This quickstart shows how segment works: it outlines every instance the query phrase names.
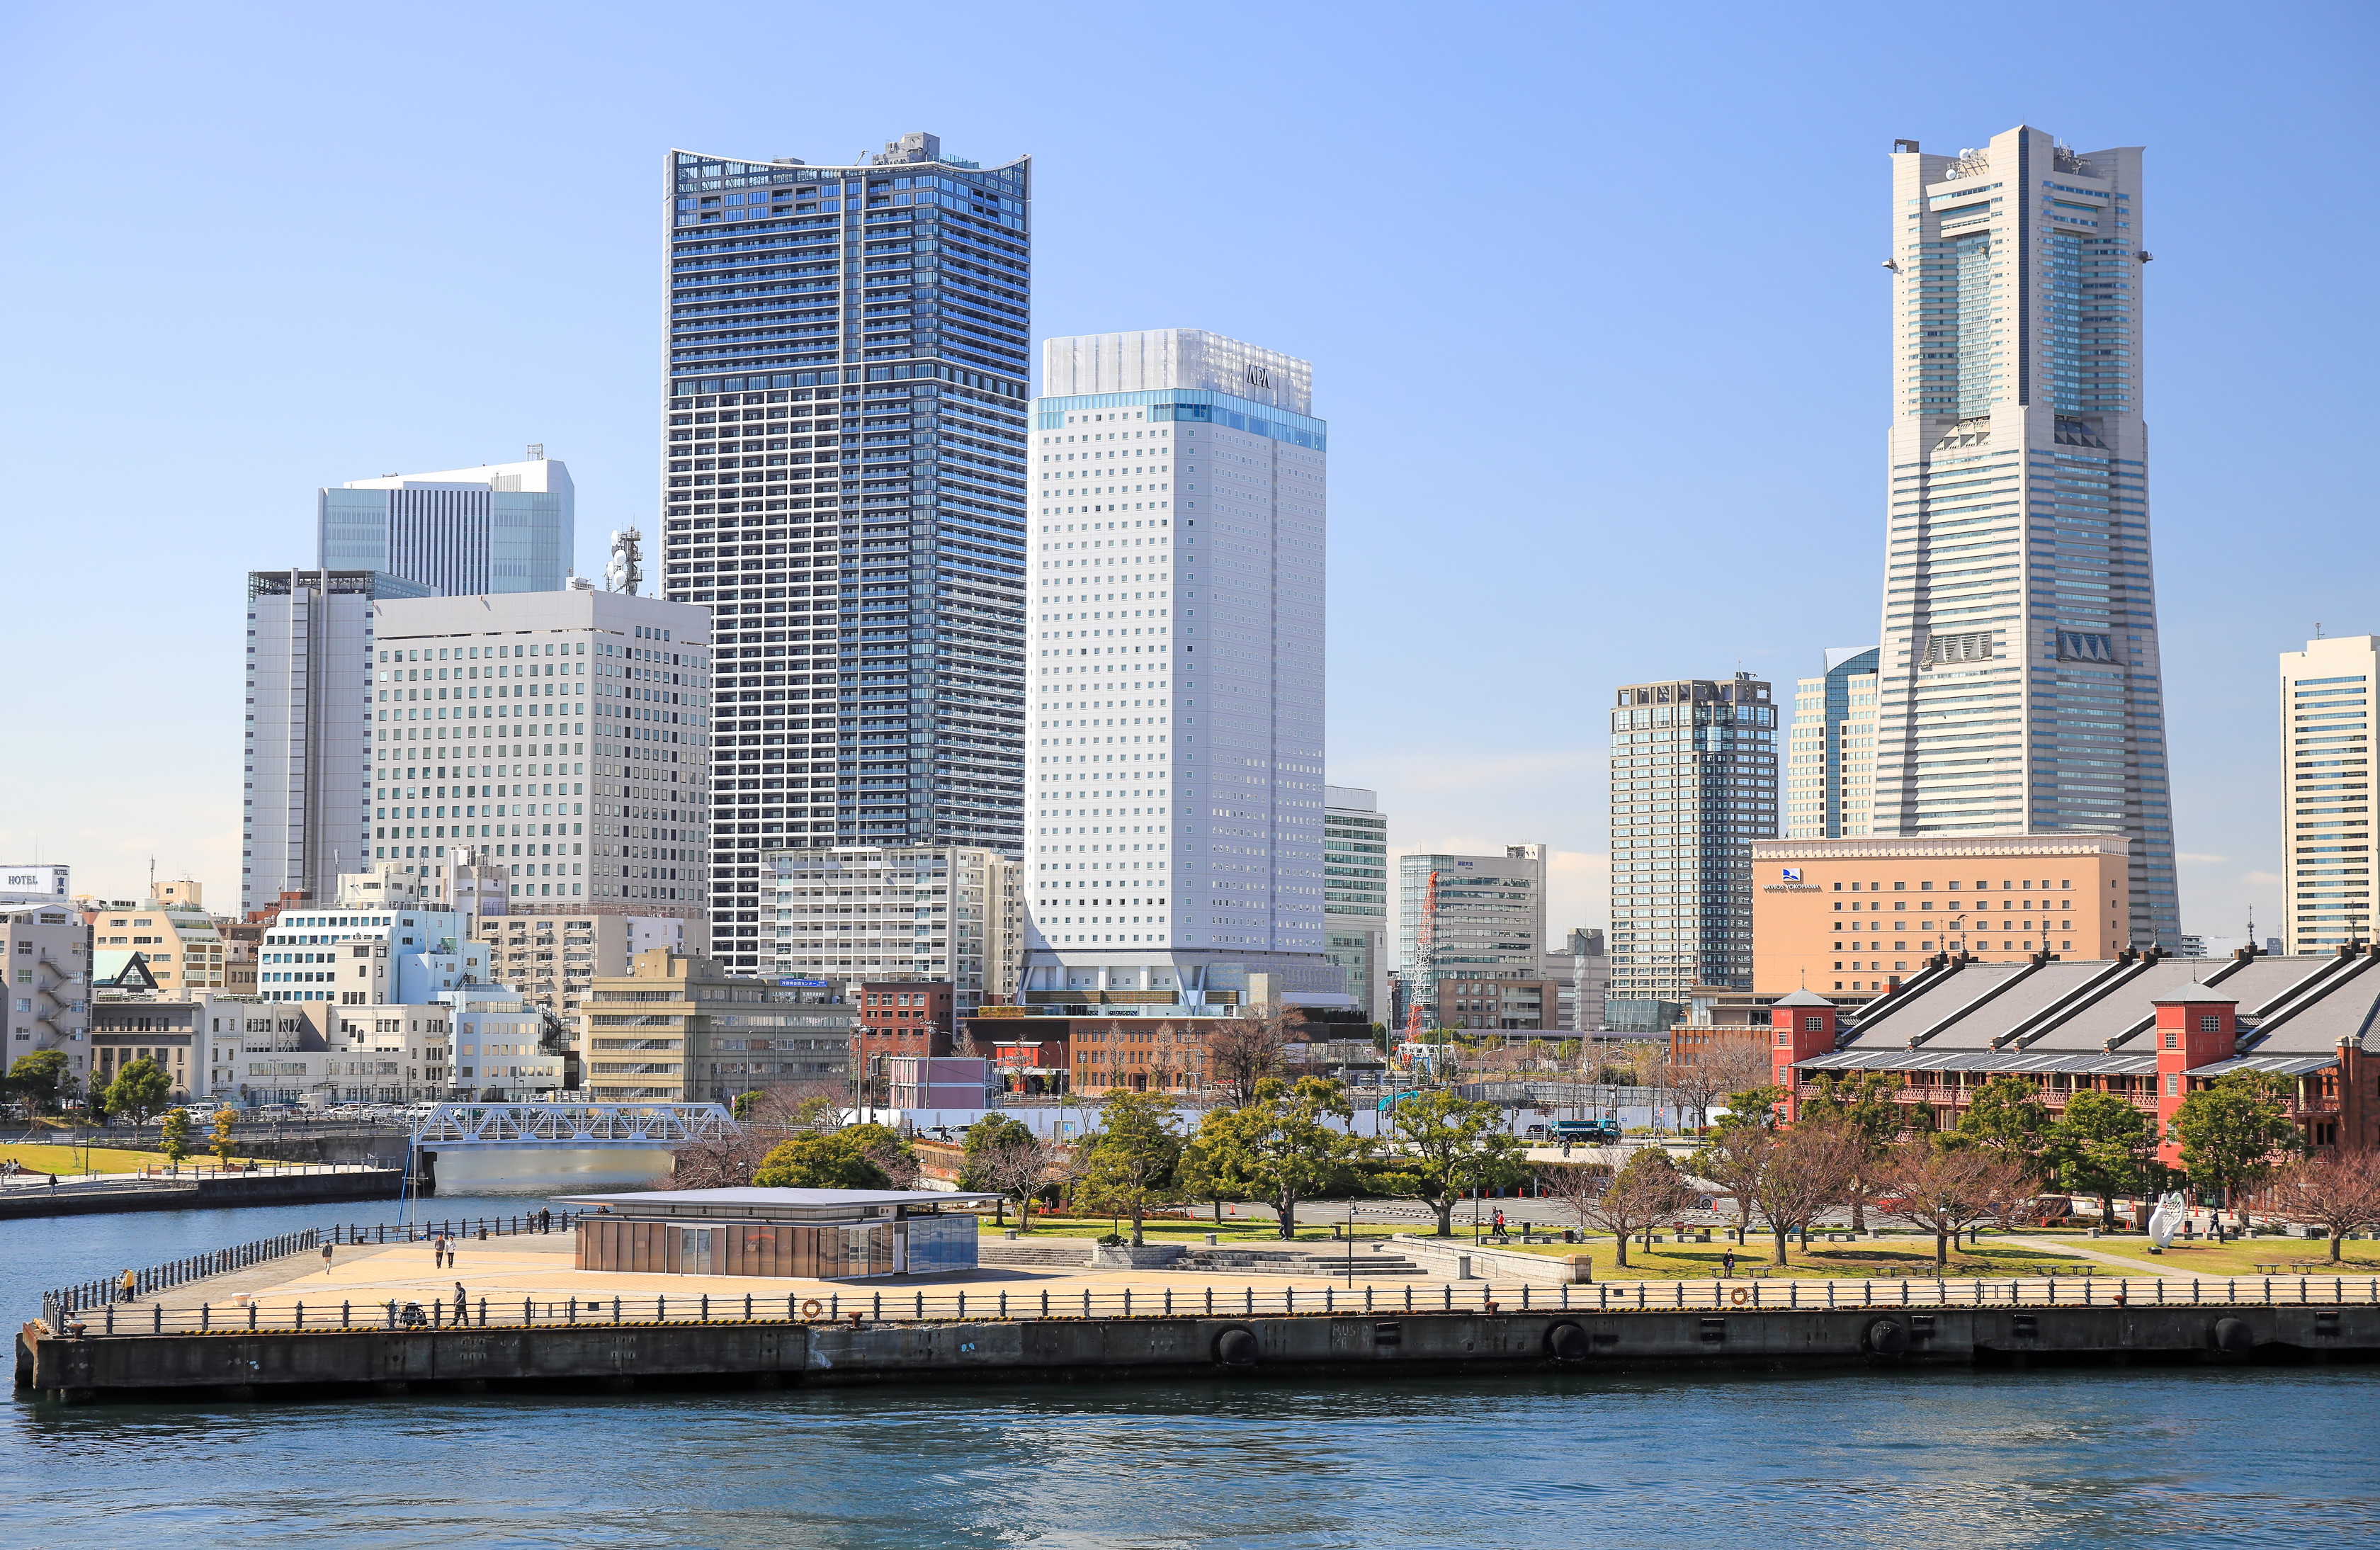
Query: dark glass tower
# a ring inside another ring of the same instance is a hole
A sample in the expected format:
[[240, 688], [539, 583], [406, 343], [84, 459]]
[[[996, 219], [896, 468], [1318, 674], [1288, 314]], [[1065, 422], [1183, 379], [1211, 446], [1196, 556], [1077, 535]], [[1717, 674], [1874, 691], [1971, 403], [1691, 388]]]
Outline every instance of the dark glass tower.
[[936, 136], [912, 133], [856, 166], [738, 161], [674, 151], [668, 158], [662, 596], [714, 610], [712, 953], [733, 969], [759, 970], [764, 852], [849, 845], [969, 845], [1022, 848], [1026, 419], [1030, 227], [1029, 159], [990, 169], [942, 154]]

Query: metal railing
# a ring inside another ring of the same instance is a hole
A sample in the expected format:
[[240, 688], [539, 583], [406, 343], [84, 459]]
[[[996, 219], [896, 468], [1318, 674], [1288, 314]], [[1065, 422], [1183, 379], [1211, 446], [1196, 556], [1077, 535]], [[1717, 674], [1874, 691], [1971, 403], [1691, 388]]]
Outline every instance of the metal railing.
[[331, 1245], [370, 1246], [427, 1241], [441, 1237], [465, 1239], [569, 1232], [581, 1214], [565, 1211], [398, 1224], [331, 1223], [128, 1272], [129, 1287], [123, 1276], [96, 1279], [42, 1293], [43, 1321], [55, 1331], [68, 1316], [134, 1300], [181, 1285]]
[[2380, 1277], [2297, 1275], [2213, 1278], [2036, 1277], [1965, 1283], [1910, 1280], [1606, 1283], [1554, 1286], [1451, 1282], [1425, 1286], [1266, 1289], [1234, 1287], [1052, 1290], [796, 1290], [783, 1294], [701, 1292], [638, 1298], [486, 1297], [428, 1300], [247, 1301], [180, 1309], [114, 1303], [78, 1312], [43, 1310], [50, 1329], [73, 1336], [164, 1336], [232, 1332], [346, 1333], [615, 1326], [910, 1323], [1037, 1319], [1152, 1319], [1360, 1314], [1722, 1312], [2143, 1306], [2380, 1306]]

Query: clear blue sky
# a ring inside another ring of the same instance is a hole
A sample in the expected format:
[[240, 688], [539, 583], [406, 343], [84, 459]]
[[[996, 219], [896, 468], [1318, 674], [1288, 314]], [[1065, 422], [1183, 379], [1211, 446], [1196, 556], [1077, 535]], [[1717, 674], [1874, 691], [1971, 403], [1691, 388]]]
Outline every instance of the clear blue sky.
[[2377, 630], [2371, 487], [2374, 207], [2356, 179], [2376, 143], [2373, 6], [2110, 5], [2035, 12], [1852, 6], [23, 6], [0, 12], [6, 368], [0, 390], [11, 656], [0, 764], [0, 860], [70, 860], [81, 887], [115, 895], [187, 870], [226, 909], [237, 883], [242, 573], [310, 561], [313, 489], [357, 476], [508, 459], [540, 440], [577, 479], [582, 572], [615, 524], [652, 521], [663, 152], [842, 160], [914, 128], [976, 160], [1036, 155], [1037, 336], [1158, 326], [1209, 327], [1311, 358], [1332, 443], [1330, 778], [1379, 788], [1399, 848], [1556, 848], [1560, 924], [1603, 921], [1605, 690], [1644, 677], [1808, 673], [1824, 647], [1876, 638], [1888, 394], [1888, 151], [1897, 136], [1951, 150], [2030, 121], [2081, 147], [2147, 146], [2148, 412], [2185, 926], [2236, 941], [2247, 908], [2278, 920], [2274, 655], [2310, 634]]

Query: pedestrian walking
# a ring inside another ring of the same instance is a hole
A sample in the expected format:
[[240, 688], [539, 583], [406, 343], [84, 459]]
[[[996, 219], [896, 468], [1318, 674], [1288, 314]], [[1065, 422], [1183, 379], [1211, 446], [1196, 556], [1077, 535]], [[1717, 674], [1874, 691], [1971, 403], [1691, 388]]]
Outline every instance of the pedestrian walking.
[[322, 1247], [321, 1254], [326, 1275], [330, 1274], [334, 1253], [334, 1249], [332, 1243], [326, 1242]]
[[468, 1300], [464, 1285], [458, 1279], [455, 1286], [455, 1322], [458, 1324], [468, 1322]]
[[123, 1271], [120, 1283], [120, 1300], [128, 1302], [136, 1298], [137, 1279], [133, 1270], [128, 1268]]

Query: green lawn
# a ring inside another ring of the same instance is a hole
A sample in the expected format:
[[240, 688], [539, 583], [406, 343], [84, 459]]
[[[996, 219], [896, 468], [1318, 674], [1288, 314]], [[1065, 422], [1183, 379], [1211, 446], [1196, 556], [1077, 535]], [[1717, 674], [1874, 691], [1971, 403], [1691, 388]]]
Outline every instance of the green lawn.
[[[64, 1145], [0, 1143], [0, 1160], [13, 1159], [25, 1168], [43, 1173], [79, 1175], [87, 1169], [103, 1174], [134, 1172], [145, 1167], [161, 1167], [166, 1165], [161, 1153], [100, 1147], [72, 1148]], [[215, 1160], [211, 1153], [199, 1153], [184, 1166], [215, 1166]], [[244, 1164], [248, 1159], [238, 1158], [234, 1161]]]

